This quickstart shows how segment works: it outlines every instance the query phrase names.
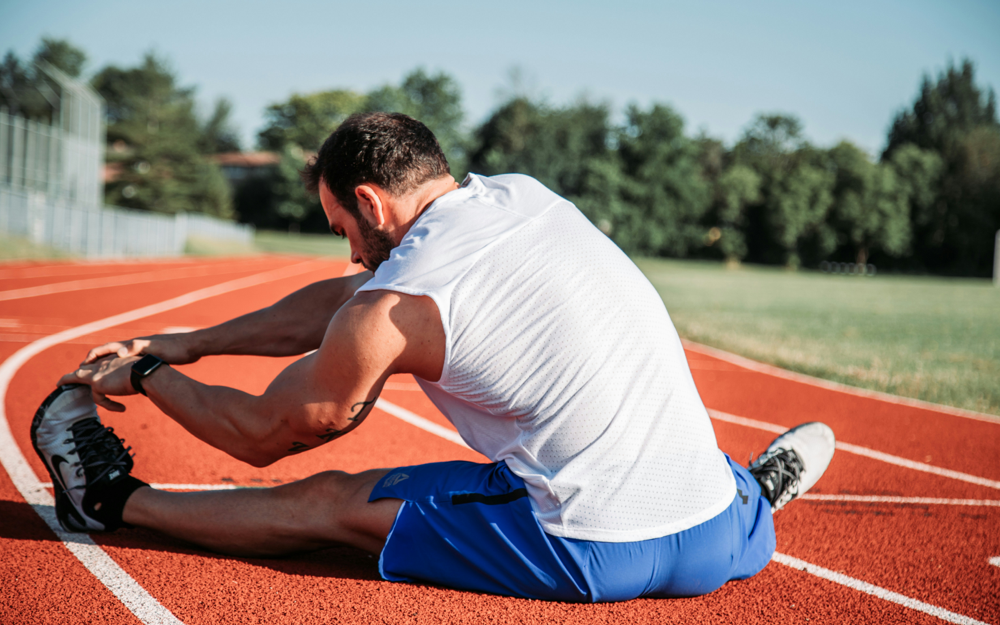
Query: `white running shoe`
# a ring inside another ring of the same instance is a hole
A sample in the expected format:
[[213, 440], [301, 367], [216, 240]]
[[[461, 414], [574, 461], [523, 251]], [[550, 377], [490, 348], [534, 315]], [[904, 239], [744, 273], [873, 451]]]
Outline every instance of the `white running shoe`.
[[764, 454], [751, 464], [748, 469], [761, 486], [762, 493], [771, 503], [774, 513], [796, 497], [803, 494], [813, 487], [826, 470], [834, 454], [836, 442], [833, 430], [821, 422], [810, 422], [790, 429], [773, 441]]
[[63, 529], [70, 532], [111, 531], [122, 525], [120, 506], [102, 506], [101, 491], [119, 491], [128, 483], [139, 481], [129, 476], [134, 461], [121, 440], [115, 436], [112, 429], [101, 424], [88, 385], [63, 385], [47, 397], [36, 413], [31, 426], [31, 437], [34, 448], [45, 465], [52, 479], [56, 504], [57, 517]]

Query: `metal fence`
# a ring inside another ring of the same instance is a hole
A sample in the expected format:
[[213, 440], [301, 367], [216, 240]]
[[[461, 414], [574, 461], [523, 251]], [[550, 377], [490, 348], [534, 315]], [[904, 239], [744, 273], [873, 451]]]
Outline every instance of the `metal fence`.
[[201, 215], [179, 213], [175, 215], [165, 215], [110, 207], [86, 208], [58, 199], [54, 200], [45, 193], [15, 191], [0, 185], [0, 231], [27, 238], [36, 243], [49, 246], [74, 255], [95, 258], [176, 256], [182, 254], [188, 237], [195, 236], [252, 244], [254, 233], [253, 226], [233, 223]]

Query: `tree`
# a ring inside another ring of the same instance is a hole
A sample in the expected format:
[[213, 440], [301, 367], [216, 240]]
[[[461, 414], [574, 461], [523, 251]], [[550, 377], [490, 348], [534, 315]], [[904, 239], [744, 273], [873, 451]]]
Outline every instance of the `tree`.
[[13, 114], [30, 119], [47, 123], [53, 123], [53, 115], [58, 106], [58, 86], [42, 71], [38, 69], [40, 65], [48, 64], [73, 78], [79, 77], [86, 62], [86, 54], [66, 40], [43, 38], [30, 62], [24, 64], [13, 52], [8, 51], [0, 65], [0, 105]]
[[423, 68], [418, 68], [407, 75], [399, 87], [387, 85], [368, 93], [363, 110], [403, 113], [421, 121], [435, 134], [452, 170], [453, 175], [461, 177], [467, 165], [467, 146], [463, 126], [464, 118], [461, 89], [453, 78], [442, 71], [430, 76]]
[[653, 104], [647, 111], [633, 104], [626, 109], [626, 124], [617, 133], [618, 154], [626, 182], [622, 197], [632, 208], [621, 223], [615, 223], [616, 239], [626, 249], [645, 254], [683, 257], [703, 244], [704, 228], [699, 223], [711, 203], [711, 188], [702, 176], [698, 145], [683, 134], [683, 119], [667, 105]]
[[747, 206], [747, 239], [748, 257], [759, 262], [781, 262], [791, 267], [800, 266], [804, 254], [809, 262], [828, 256], [837, 246], [836, 234], [826, 220], [833, 201], [832, 190], [835, 180], [834, 174], [828, 170], [824, 154], [809, 145], [801, 135], [802, 125], [798, 119], [790, 115], [768, 114], [757, 117], [734, 148], [733, 153], [734, 162], [750, 168], [761, 177], [760, 200]]
[[265, 111], [265, 126], [258, 134], [258, 144], [261, 149], [280, 152], [288, 145], [295, 145], [308, 152], [316, 152], [331, 132], [351, 114], [365, 110], [367, 97], [350, 90], [331, 90], [304, 95], [294, 94], [286, 101], [270, 105]]
[[203, 154], [214, 154], [241, 151], [240, 141], [238, 132], [232, 124], [230, 117], [232, 110], [232, 105], [228, 99], [221, 98], [216, 102], [213, 112], [202, 127], [198, 142], [199, 151]]
[[201, 127], [196, 115], [192, 88], [179, 88], [175, 77], [163, 61], [150, 53], [134, 68], [105, 67], [92, 80], [93, 87], [105, 98], [107, 106], [108, 161], [119, 165], [120, 177], [105, 185], [105, 197], [109, 204], [168, 213], [189, 211], [229, 217], [233, 214], [228, 186], [217, 167], [200, 153]]
[[[967, 275], [990, 275], [995, 234], [1000, 227], [1000, 161], [997, 157], [1000, 123], [997, 118], [995, 94], [992, 89], [976, 86], [972, 61], [964, 60], [959, 68], [950, 64], [934, 81], [925, 76], [918, 96], [911, 109], [899, 112], [893, 122], [883, 160], [891, 160], [910, 145], [937, 153], [942, 163], [940, 178], [936, 180], [937, 198], [919, 207], [915, 215], [914, 252], [922, 267], [934, 271]], [[910, 184], [923, 184], [911, 180]]]
[[45, 62], [60, 70], [71, 78], [79, 78], [82, 74], [87, 58], [85, 53], [80, 49], [72, 45], [69, 41], [43, 37], [42, 41], [34, 56], [34, 63]]
[[859, 264], [866, 264], [872, 252], [878, 250], [896, 258], [908, 252], [911, 238], [910, 215], [910, 187], [891, 164], [876, 164], [861, 150], [845, 140], [829, 151], [830, 160], [836, 176], [833, 191], [833, 203], [830, 220], [838, 233], [838, 242], [853, 248], [855, 261]]

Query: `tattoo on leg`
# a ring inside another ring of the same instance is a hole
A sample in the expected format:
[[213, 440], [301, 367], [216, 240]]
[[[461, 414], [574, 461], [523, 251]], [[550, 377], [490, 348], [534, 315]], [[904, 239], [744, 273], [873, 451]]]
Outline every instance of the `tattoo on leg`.
[[292, 447], [287, 451], [290, 453], [300, 453], [309, 449], [310, 449], [310, 446], [300, 442], [294, 441]]

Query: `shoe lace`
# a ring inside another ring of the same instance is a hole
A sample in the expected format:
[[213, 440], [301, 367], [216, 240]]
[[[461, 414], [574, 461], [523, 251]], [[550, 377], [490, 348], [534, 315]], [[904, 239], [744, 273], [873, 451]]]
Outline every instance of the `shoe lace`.
[[[128, 469], [127, 461], [130, 457], [131, 447], [124, 448], [124, 441], [115, 435], [113, 428], [103, 426], [96, 417], [80, 421], [72, 427], [73, 436], [72, 441], [75, 445], [70, 453], [77, 453], [80, 459], [75, 463], [77, 476], [81, 476], [86, 469], [100, 472], [92, 478], [88, 475], [87, 482], [91, 484], [98, 482], [115, 468]], [[86, 485], [79, 485], [72, 488], [83, 489]]]
[[798, 492], [799, 479], [803, 466], [800, 458], [794, 451], [778, 448], [763, 455], [751, 466], [750, 471], [765, 491], [765, 495], [774, 506], [784, 495], [789, 494], [789, 499], [794, 498]]

